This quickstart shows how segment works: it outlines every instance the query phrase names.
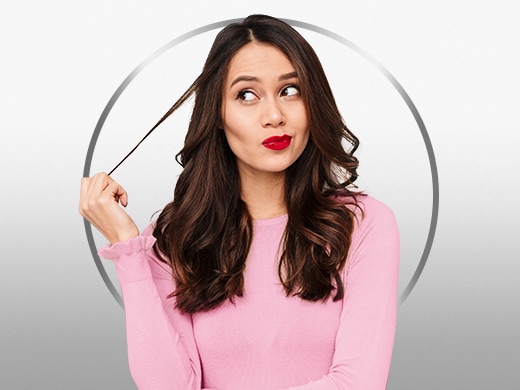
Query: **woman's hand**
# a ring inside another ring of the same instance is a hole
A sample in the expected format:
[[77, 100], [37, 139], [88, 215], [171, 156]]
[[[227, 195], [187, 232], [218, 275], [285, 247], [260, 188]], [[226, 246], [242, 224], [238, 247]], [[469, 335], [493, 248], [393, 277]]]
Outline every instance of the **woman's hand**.
[[81, 184], [79, 213], [93, 225], [113, 244], [117, 242], [125, 241], [140, 234], [137, 227], [131, 217], [119, 206], [119, 201], [124, 208], [128, 203], [128, 195], [122, 186], [121, 186], [105, 173], [99, 173], [89, 178], [83, 178]]

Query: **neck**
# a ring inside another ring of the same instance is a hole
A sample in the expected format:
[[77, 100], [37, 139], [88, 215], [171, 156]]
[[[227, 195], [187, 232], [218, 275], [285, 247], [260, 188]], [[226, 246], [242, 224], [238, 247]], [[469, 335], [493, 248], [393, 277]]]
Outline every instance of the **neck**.
[[246, 204], [251, 217], [255, 220], [269, 219], [286, 214], [285, 197], [284, 193], [285, 181], [285, 174], [283, 173], [262, 173], [253, 175], [241, 174], [241, 197]]

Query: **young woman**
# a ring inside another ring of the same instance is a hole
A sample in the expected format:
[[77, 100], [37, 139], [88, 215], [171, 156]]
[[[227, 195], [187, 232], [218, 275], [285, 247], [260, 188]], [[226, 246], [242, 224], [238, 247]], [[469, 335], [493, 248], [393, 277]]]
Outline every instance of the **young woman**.
[[[133, 378], [140, 389], [344, 389], [373, 390], [385, 388], [390, 365], [396, 319], [399, 237], [394, 215], [385, 205], [366, 195], [356, 194], [349, 189], [357, 176], [357, 159], [352, 155], [359, 142], [345, 126], [320, 63], [312, 48], [292, 27], [274, 18], [254, 14], [240, 23], [227, 26], [217, 36], [200, 76], [170, 112], [194, 94], [194, 108], [184, 147], [177, 157], [184, 168], [177, 182], [172, 202], [165, 206], [157, 221], [140, 233], [124, 208], [128, 200], [126, 191], [104, 172], [82, 180], [80, 211], [111, 243], [98, 254], [115, 262], [125, 304], [129, 360]], [[351, 143], [349, 152], [342, 145], [342, 139]]]

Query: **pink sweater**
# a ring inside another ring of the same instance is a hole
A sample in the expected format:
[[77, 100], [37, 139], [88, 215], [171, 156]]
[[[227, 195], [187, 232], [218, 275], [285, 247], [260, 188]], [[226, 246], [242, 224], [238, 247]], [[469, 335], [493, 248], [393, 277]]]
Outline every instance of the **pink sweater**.
[[125, 304], [129, 361], [132, 375], [139, 389], [151, 390], [170, 389], [266, 390], [275, 389], [328, 390], [337, 389], [380, 390], [385, 388], [390, 365], [396, 321], [399, 238], [395, 217], [390, 209], [372, 197], [358, 197], [366, 214], [354, 230], [352, 243], [344, 272], [345, 296], [342, 301], [309, 302], [297, 297], [286, 297], [277, 275], [278, 247], [287, 220], [286, 216], [254, 222], [254, 238], [246, 265], [244, 297], [235, 299], [235, 304], [227, 303], [211, 311], [189, 315], [183, 314], [174, 308], [174, 300], [165, 298], [173, 289], [171, 270], [154, 256], [152, 249], [155, 240], [149, 227], [138, 237], [100, 249], [100, 257], [114, 259]]

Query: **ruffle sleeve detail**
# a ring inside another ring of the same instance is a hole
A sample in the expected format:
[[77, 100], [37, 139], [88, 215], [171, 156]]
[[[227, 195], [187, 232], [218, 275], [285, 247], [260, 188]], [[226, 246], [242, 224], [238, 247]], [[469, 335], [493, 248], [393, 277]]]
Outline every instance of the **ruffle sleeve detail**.
[[151, 236], [146, 236], [140, 235], [123, 242], [118, 242], [114, 244], [105, 246], [101, 248], [98, 252], [99, 256], [104, 258], [109, 259], [116, 261], [121, 257], [127, 256], [133, 253], [138, 252], [144, 252], [151, 251], [153, 246], [156, 241], [155, 237]]
[[120, 284], [124, 284], [153, 278], [152, 271], [150, 264], [159, 262], [155, 257], [152, 249], [156, 240], [153, 236], [145, 235], [147, 236], [140, 235], [124, 242], [120, 242], [110, 245], [105, 246], [98, 251], [100, 257], [113, 260], [116, 268]]

